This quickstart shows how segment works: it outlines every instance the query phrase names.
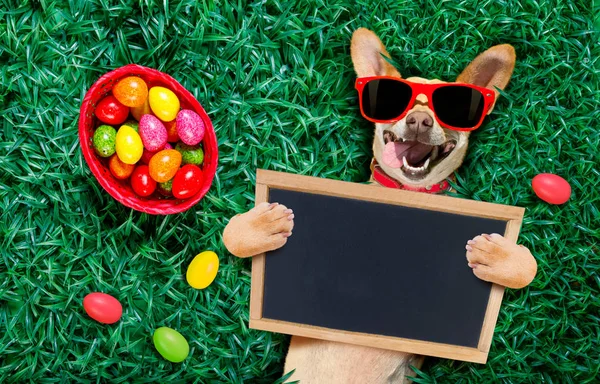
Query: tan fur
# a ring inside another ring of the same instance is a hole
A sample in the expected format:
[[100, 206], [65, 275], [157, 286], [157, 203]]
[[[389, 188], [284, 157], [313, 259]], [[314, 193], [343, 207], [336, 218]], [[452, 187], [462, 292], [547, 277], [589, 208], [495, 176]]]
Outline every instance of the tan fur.
[[423, 357], [415, 355], [399, 352], [320, 340], [310, 339], [298, 336], [293, 336], [291, 342], [284, 369], [284, 374], [297, 369], [289, 381], [300, 380], [300, 384], [403, 384], [411, 382], [410, 377], [415, 375], [410, 365], [420, 368], [423, 362]]
[[[281, 204], [275, 204], [263, 203], [243, 215], [237, 215], [231, 218], [223, 233], [223, 241], [229, 252], [239, 257], [245, 258], [280, 248], [285, 245], [294, 225], [293, 219], [294, 215], [292, 210]], [[258, 243], [256, 239], [262, 239]]]
[[[496, 94], [496, 101], [500, 94], [495, 88], [504, 89], [508, 83], [512, 75], [516, 60], [516, 54], [514, 48], [510, 45], [504, 44], [495, 46], [489, 49], [475, 58], [472, 62], [457, 78], [456, 82], [473, 84], [494, 90]], [[489, 114], [493, 110], [494, 104], [487, 113]]]
[[467, 246], [472, 248], [467, 253], [467, 262], [477, 264], [473, 269], [474, 274], [479, 278], [486, 281], [492, 281], [497, 284], [511, 288], [522, 288], [530, 284], [535, 276], [537, 269], [537, 264], [535, 259], [526, 247], [511, 242], [499, 234], [485, 234], [476, 237], [468, 242]]
[[[410, 366], [421, 367], [423, 357], [404, 353], [293, 336], [285, 364], [285, 373], [295, 370], [289, 381], [300, 380], [300, 384], [406, 384], [414, 374]], [[537, 270], [537, 263], [527, 248], [511, 243], [498, 234], [478, 236], [468, 242], [465, 262], [469, 262], [474, 274], [481, 279], [514, 288], [520, 288], [532, 282]], [[236, 256], [244, 257], [261, 253], [285, 245], [285, 236], [290, 235], [293, 224], [288, 222], [294, 215], [286, 207], [275, 209], [269, 205], [261, 204], [250, 211], [232, 219], [225, 230], [223, 240], [227, 248]], [[451, 139], [456, 140], [456, 146], [450, 155], [437, 164], [423, 180], [411, 180], [400, 171], [386, 166], [381, 159], [384, 147], [383, 131], [389, 130], [399, 137], [406, 135], [406, 123], [404, 119], [394, 124], [376, 124], [373, 148], [374, 157], [385, 172], [401, 183], [419, 187], [435, 184], [447, 178], [461, 165], [468, 146], [469, 133], [444, 129], [436, 122], [424, 140], [433, 145], [437, 145]], [[477, 57], [457, 78], [457, 82], [470, 83], [486, 87], [503, 89], [508, 83], [515, 64], [515, 51], [510, 45], [500, 45], [491, 48]], [[352, 58], [357, 75], [361, 77], [380, 75], [400, 77], [400, 73], [380, 55], [390, 56], [378, 37], [372, 31], [362, 28], [353, 33], [351, 48]], [[415, 106], [413, 110], [427, 113], [434, 118], [424, 94], [416, 98], [427, 105]], [[414, 77], [408, 81], [424, 83], [441, 83], [436, 79], [430, 80]]]
[[[407, 139], [406, 122], [406, 117], [393, 124], [375, 124], [375, 133], [373, 145], [373, 155], [385, 173], [397, 180], [403, 184], [415, 187], [426, 187], [439, 183], [453, 174], [460, 166], [466, 154], [469, 141], [469, 132], [454, 131], [442, 128], [434, 118], [433, 111], [427, 106], [416, 105], [410, 110], [407, 116], [413, 111], [423, 111], [429, 114], [434, 121], [434, 125], [429, 134], [427, 144], [438, 145], [449, 139], [454, 139], [457, 143], [455, 149], [442, 161], [434, 167], [430, 171], [424, 178], [416, 180], [407, 176], [401, 169], [388, 167], [382, 160], [384, 145], [383, 132], [387, 130], [394, 132], [398, 137]], [[509, 45], [504, 44], [493, 47], [476, 57], [474, 61], [457, 77], [457, 82], [468, 83], [486, 87], [495, 90], [494, 86], [503, 89], [507, 85], [514, 68], [516, 57], [514, 49]], [[399, 72], [380, 55], [390, 57], [385, 47], [374, 33], [364, 28], [360, 28], [353, 34], [351, 46], [351, 55], [357, 77], [379, 76], [383, 75], [401, 77]], [[417, 77], [411, 77], [406, 80], [418, 83], [427, 83], [436, 84], [445, 82], [438, 79], [429, 80]], [[424, 95], [418, 95], [417, 100], [421, 102], [429, 102]]]
[[390, 56], [379, 38], [372, 32], [364, 28], [360, 28], [354, 32], [351, 44], [351, 54], [353, 63], [356, 70], [362, 73], [361, 77], [370, 76], [390, 76], [401, 77], [400, 73], [394, 67], [381, 57], [382, 54], [389, 58]]

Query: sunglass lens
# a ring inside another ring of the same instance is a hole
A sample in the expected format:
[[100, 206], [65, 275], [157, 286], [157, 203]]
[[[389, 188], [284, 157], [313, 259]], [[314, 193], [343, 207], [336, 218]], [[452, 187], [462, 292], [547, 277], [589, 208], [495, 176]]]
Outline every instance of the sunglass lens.
[[363, 89], [362, 98], [362, 109], [365, 116], [375, 120], [391, 120], [400, 116], [406, 109], [412, 97], [412, 91], [410, 86], [402, 82], [390, 79], [376, 79], [368, 82]]
[[484, 98], [481, 92], [475, 89], [469, 87], [457, 85], [458, 86], [447, 86], [436, 89], [432, 95], [433, 106], [438, 118], [442, 123], [459, 128], [473, 128], [479, 123], [484, 112]]

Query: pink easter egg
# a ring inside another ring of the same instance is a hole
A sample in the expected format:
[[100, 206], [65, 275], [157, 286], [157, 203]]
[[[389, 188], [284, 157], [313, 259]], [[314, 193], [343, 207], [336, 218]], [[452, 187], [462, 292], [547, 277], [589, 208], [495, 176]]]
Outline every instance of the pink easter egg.
[[152, 115], [147, 114], [142, 116], [139, 122], [139, 134], [144, 146], [148, 151], [155, 152], [164, 148], [164, 147], [167, 142], [167, 131], [163, 123], [159, 119]]
[[188, 145], [195, 145], [201, 142], [204, 136], [205, 130], [204, 122], [198, 114], [191, 110], [181, 110], [177, 115], [176, 122], [177, 132], [182, 142]]
[[[159, 151], [150, 151], [144, 148], [141, 160], [142, 163], [148, 165], [150, 161], [150, 159]], [[170, 143], [166, 143], [163, 149], [173, 149], [172, 145]]]

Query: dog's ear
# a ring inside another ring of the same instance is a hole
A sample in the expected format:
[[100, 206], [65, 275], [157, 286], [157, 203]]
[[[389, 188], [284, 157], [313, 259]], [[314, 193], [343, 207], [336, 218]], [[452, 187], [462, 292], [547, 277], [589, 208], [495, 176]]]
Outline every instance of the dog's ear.
[[[515, 66], [516, 56], [514, 48], [508, 44], [503, 44], [490, 48], [476, 57], [463, 71], [458, 77], [456, 81], [459, 82], [472, 84], [488, 88], [494, 90], [496, 94], [496, 101], [499, 96], [499, 92], [494, 88], [504, 89], [509, 81]], [[488, 112], [488, 114], [493, 110], [493, 105]]]
[[380, 39], [371, 31], [365, 28], [360, 28], [353, 33], [351, 44], [351, 55], [357, 77], [378, 76], [392, 76], [401, 77], [399, 72], [387, 61], [381, 56], [384, 55], [389, 58], [390, 56]]

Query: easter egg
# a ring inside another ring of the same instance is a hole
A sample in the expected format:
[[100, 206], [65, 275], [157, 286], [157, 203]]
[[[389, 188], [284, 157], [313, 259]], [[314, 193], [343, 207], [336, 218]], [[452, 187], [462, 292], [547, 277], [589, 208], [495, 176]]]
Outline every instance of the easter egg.
[[158, 151], [152, 152], [154, 151], [148, 151], [148, 150], [144, 148], [143, 153], [141, 159], [140, 158], [141, 163], [148, 165], [151, 159]]
[[147, 114], [142, 116], [139, 122], [139, 133], [145, 148], [150, 151], [157, 151], [163, 148], [167, 142], [167, 130], [161, 121], [153, 115]]
[[112, 324], [118, 321], [122, 315], [122, 306], [119, 301], [110, 295], [99, 292], [87, 294], [83, 301], [84, 310], [91, 318], [101, 323], [108, 324]]
[[129, 108], [122, 104], [113, 96], [109, 95], [100, 101], [97, 105], [94, 112], [97, 118], [104, 123], [111, 125], [118, 125], [124, 122], [127, 118], [129, 114]]
[[187, 357], [189, 353], [189, 346], [187, 340], [178, 332], [168, 327], [161, 327], [156, 329], [153, 335], [153, 342], [156, 349], [163, 358], [171, 362], [178, 363], [184, 361]]
[[173, 196], [179, 199], [186, 199], [196, 194], [201, 189], [203, 180], [203, 174], [201, 169], [197, 166], [192, 164], [182, 166], [182, 168], [178, 170], [173, 180], [173, 185], [172, 190]]
[[189, 145], [195, 145], [201, 142], [204, 136], [205, 130], [204, 122], [196, 112], [189, 110], [182, 110], [177, 114], [176, 125], [178, 134], [182, 142]]
[[149, 92], [149, 97], [148, 97], [151, 110], [161, 121], [171, 121], [176, 118], [180, 108], [180, 102], [176, 95], [169, 89], [157, 86], [151, 88]]
[[178, 151], [182, 154], [182, 164], [188, 164], [201, 165], [204, 159], [204, 152], [200, 146], [192, 146], [182, 143], [178, 143], [175, 148]]
[[164, 123], [165, 127], [167, 130], [167, 141], [170, 142], [178, 142], [180, 139], [178, 133], [177, 134], [176, 120], [172, 120], [174, 121], [166, 122]]
[[551, 204], [562, 204], [569, 200], [571, 193], [571, 187], [565, 179], [555, 174], [544, 173], [535, 176], [532, 181], [532, 187], [536, 195], [541, 199]]
[[143, 105], [148, 96], [148, 89], [146, 83], [140, 77], [131, 76], [119, 80], [113, 88], [112, 93], [119, 102], [128, 107], [139, 107]]
[[163, 183], [158, 183], [157, 189], [160, 194], [164, 196], [171, 196], [172, 194], [172, 187], [173, 179]]
[[156, 182], [150, 176], [149, 171], [149, 167], [145, 165], [140, 165], [135, 168], [131, 176], [131, 184], [132, 188], [136, 194], [142, 197], [146, 197], [150, 195], [155, 191], [156, 187]]
[[152, 157], [149, 163], [149, 171], [152, 178], [157, 182], [165, 182], [173, 178], [178, 171], [181, 164], [181, 154], [177, 151], [173, 149], [167, 149], [159, 152]]
[[[140, 160], [142, 163], [148, 165], [151, 159], [155, 154], [159, 152], [160, 151], [149, 151], [145, 149], [144, 148], [142, 156]], [[168, 143], [167, 142], [163, 148], [164, 149], [172, 149], [172, 146]]]
[[127, 179], [132, 173], [135, 168], [135, 164], [128, 164], [124, 163], [119, 159], [118, 155], [114, 154], [109, 160], [109, 168], [112, 175], [116, 178], [120, 180]]
[[132, 119], [128, 120], [122, 125], [126, 125], [134, 129], [139, 135], [139, 125], [138, 121], [136, 121]]
[[143, 145], [139, 134], [131, 127], [124, 125], [118, 130], [116, 137], [116, 151], [121, 161], [127, 164], [136, 164], [140, 159], [143, 152]]
[[142, 105], [138, 107], [134, 107], [130, 108], [131, 114], [135, 119], [139, 121], [143, 115], [147, 114], [151, 114], [152, 112], [150, 108], [149, 101], [147, 97], [145, 101]]
[[116, 137], [116, 130], [112, 126], [106, 125], [100, 125], [96, 130], [93, 136], [93, 146], [97, 154], [102, 157], [109, 157], [115, 153]]
[[217, 274], [219, 266], [219, 260], [217, 254], [211, 251], [206, 251], [197, 255], [192, 261], [188, 267], [186, 274], [186, 279], [189, 285], [197, 289], [203, 289], [209, 286], [214, 280]]

